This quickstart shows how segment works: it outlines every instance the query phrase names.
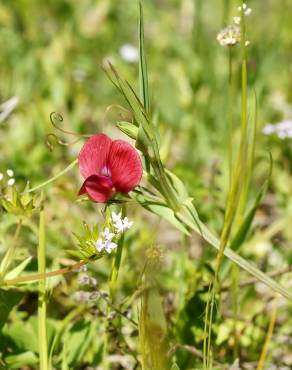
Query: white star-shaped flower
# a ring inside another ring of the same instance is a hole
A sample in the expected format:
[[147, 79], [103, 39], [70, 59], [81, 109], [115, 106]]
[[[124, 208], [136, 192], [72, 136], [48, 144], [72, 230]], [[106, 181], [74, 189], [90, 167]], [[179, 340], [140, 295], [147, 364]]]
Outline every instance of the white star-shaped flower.
[[110, 241], [114, 238], [115, 234], [110, 232], [109, 228], [107, 226], [102, 233], [101, 232], [102, 236], [106, 239], [104, 240]]
[[95, 247], [98, 252], [101, 252], [105, 247], [105, 245], [102, 239], [100, 237], [94, 244]]
[[106, 252], [110, 254], [117, 246], [117, 244], [112, 242], [106, 242], [104, 248], [106, 251]]

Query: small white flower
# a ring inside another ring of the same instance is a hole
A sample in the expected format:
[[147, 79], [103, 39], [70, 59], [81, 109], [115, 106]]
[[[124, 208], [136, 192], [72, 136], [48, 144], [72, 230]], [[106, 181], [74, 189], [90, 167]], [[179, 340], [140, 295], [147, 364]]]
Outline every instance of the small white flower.
[[113, 225], [115, 229], [118, 234], [123, 232], [124, 228], [123, 225], [123, 221], [120, 219], [118, 219]]
[[101, 252], [105, 247], [105, 245], [102, 239], [100, 237], [94, 244], [95, 247], [98, 252]]
[[251, 8], [247, 8], [245, 11], [245, 15], [248, 16], [251, 14], [252, 10]]
[[238, 25], [240, 24], [240, 17], [239, 16], [235, 16], [233, 19], [235, 24]]
[[15, 184], [15, 180], [16, 179], [12, 178], [10, 179], [9, 179], [7, 183], [9, 187], [10, 186], [13, 186]]
[[243, 3], [242, 7], [240, 6], [237, 8], [240, 13], [242, 9], [243, 9], [245, 16], [247, 16], [251, 14], [252, 10], [250, 7], [249, 9], [245, 3]]
[[113, 211], [111, 217], [112, 215], [112, 220], [115, 222], [119, 220], [121, 220], [121, 213], [117, 214], [114, 212]]
[[0, 175], [0, 181], [2, 181], [4, 176], [1, 172]]
[[139, 54], [138, 49], [134, 46], [130, 44], [125, 44], [120, 48], [119, 52], [123, 60], [130, 63], [136, 63], [139, 59]]
[[9, 177], [13, 177], [14, 173], [12, 169], [8, 169], [6, 172]]
[[117, 245], [116, 243], [110, 242], [106, 242], [104, 246], [104, 248], [106, 251], [106, 252], [110, 254], [115, 248], [116, 250]]
[[238, 11], [241, 11], [241, 9], [245, 10], [247, 7], [246, 3], [243, 3], [242, 7], [240, 6], [238, 7]]
[[132, 227], [133, 223], [133, 221], [129, 221], [127, 217], [126, 216], [123, 220], [121, 217], [121, 214], [118, 214], [118, 215], [114, 212], [112, 212], [112, 216], [113, 226], [117, 233], [118, 234], [122, 233], [124, 230], [129, 229]]
[[133, 223], [133, 221], [129, 221], [127, 217], [125, 217], [123, 221], [123, 225], [124, 229], [130, 229], [132, 227]]
[[107, 226], [102, 233], [101, 233], [103, 237], [104, 237], [106, 241], [110, 241], [114, 238], [115, 234], [110, 232], [109, 228]]

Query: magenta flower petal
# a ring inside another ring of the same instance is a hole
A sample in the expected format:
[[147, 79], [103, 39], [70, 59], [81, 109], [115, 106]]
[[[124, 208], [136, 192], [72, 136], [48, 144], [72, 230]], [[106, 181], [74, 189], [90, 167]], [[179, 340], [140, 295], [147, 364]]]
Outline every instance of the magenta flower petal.
[[91, 175], [85, 180], [79, 192], [79, 196], [80, 195], [87, 193], [90, 198], [94, 201], [100, 203], [104, 203], [108, 201], [112, 195], [113, 193], [113, 186], [112, 182], [110, 178], [105, 176]]
[[82, 176], [86, 179], [90, 176], [96, 174], [101, 175], [103, 171], [106, 167], [107, 161], [111, 146], [113, 142], [109, 137], [103, 134], [96, 134], [89, 139], [84, 145], [81, 150], [79, 156], [79, 162], [80, 172]]
[[122, 140], [115, 140], [112, 144], [110, 152], [108, 158], [108, 166], [113, 185], [116, 190], [122, 193], [127, 193], [135, 188], [139, 183], [141, 179], [142, 175], [142, 167], [141, 160], [136, 150], [128, 143]]

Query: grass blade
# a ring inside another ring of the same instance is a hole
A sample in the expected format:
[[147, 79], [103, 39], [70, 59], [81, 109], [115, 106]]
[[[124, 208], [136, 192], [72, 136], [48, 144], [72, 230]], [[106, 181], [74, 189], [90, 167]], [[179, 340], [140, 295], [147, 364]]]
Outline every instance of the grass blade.
[[143, 103], [146, 112], [149, 114], [150, 110], [150, 102], [149, 95], [148, 78], [147, 67], [145, 50], [144, 35], [144, 28], [143, 9], [141, 1], [139, 4], [139, 78], [140, 94], [140, 98]]
[[[48, 370], [48, 353], [46, 321], [46, 279], [44, 278], [39, 280], [38, 287], [38, 336], [39, 346], [40, 366], [40, 370]], [[38, 271], [40, 274], [44, 274], [46, 270], [46, 265], [45, 242], [45, 230], [44, 207], [43, 196], [42, 196], [40, 212], [39, 227], [39, 235], [38, 258]]]

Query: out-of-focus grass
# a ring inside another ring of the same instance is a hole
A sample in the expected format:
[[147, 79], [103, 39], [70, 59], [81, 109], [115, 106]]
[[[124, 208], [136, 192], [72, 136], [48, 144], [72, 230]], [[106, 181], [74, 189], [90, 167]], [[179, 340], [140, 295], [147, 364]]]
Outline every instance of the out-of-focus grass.
[[[137, 47], [138, 1], [86, 0], [77, 2], [58, 0], [44, 2], [20, 0], [0, 2], [0, 104], [13, 96], [19, 96], [19, 103], [12, 115], [0, 124], [0, 173], [11, 167], [15, 171], [16, 185], [20, 187], [28, 180], [34, 185], [63, 169], [75, 158], [82, 143], [64, 148], [57, 145], [51, 153], [45, 145], [46, 135], [51, 132], [60, 133], [51, 126], [49, 116], [52, 111], [59, 111], [64, 117], [62, 128], [79, 133], [94, 133], [102, 130], [114, 137], [122, 137], [115, 127], [115, 121], [119, 116], [118, 109], [106, 110], [112, 104], [121, 104], [120, 98], [101, 68], [109, 59], [131, 83], [138, 89], [138, 64], [123, 60], [119, 51], [122, 46], [129, 43]], [[202, 218], [216, 231], [220, 231], [228, 183], [227, 133], [228, 107], [228, 52], [217, 44], [216, 34], [236, 13], [237, 1], [211, 1], [189, 0], [144, 1], [145, 17], [145, 34], [152, 105], [160, 127], [165, 161], [184, 181], [196, 202]], [[242, 254], [257, 263], [265, 271], [281, 270], [291, 264], [291, 226], [292, 210], [291, 141], [261, 135], [261, 129], [267, 123], [292, 117], [292, 25], [292, 5], [290, 1], [269, 0], [264, 2], [250, 2], [253, 11], [247, 22], [247, 37], [251, 42], [248, 59], [250, 98], [254, 87], [257, 94], [259, 111], [255, 172], [252, 180], [254, 195], [266, 177], [268, 165], [267, 152], [271, 151], [275, 162], [269, 191], [256, 217], [257, 228], [242, 249]], [[117, 304], [132, 310], [133, 317], [137, 319], [139, 287], [147, 249], [157, 244], [162, 254], [162, 263], [156, 281], [166, 319], [171, 358], [183, 369], [200, 369], [204, 327], [204, 314], [214, 261], [214, 252], [202, 247], [202, 242], [195, 237], [185, 239], [166, 224], [129, 205], [136, 226], [127, 236], [117, 287]], [[108, 360], [122, 363], [120, 368], [133, 369], [138, 360], [139, 346], [136, 328], [125, 319], [117, 318], [111, 321], [102, 316], [113, 311], [102, 301], [96, 310], [78, 306], [71, 296], [79, 288], [75, 274], [68, 277], [51, 279], [49, 284], [50, 298], [48, 304], [48, 341], [55, 369], [97, 367], [102, 361], [104, 331], [111, 333], [107, 339]], [[100, 215], [92, 205], [75, 202], [81, 181], [76, 169], [45, 190], [46, 211], [47, 265], [53, 269], [69, 262], [64, 250], [77, 243], [71, 233], [81, 228], [82, 221], [95, 222]], [[0, 360], [7, 369], [20, 368], [25, 365], [37, 367], [38, 355], [36, 310], [37, 286], [23, 289], [21, 304], [12, 311], [0, 337]], [[238, 323], [240, 355], [244, 364], [258, 361], [270, 318], [272, 294], [259, 284], [253, 284], [239, 291]], [[223, 365], [233, 363], [233, 328], [229, 289], [221, 295], [222, 306], [214, 321], [213, 330], [216, 335], [215, 360]], [[278, 368], [291, 366], [289, 343], [291, 339], [291, 306], [281, 300], [269, 360]], [[37, 270], [37, 219], [24, 225], [15, 259], [20, 262], [32, 254], [28, 270]], [[234, 49], [235, 100], [234, 109], [234, 126], [240, 129], [240, 52]], [[2, 256], [13, 237], [14, 217], [0, 214], [0, 251]], [[98, 279], [101, 290], [107, 291], [112, 260], [105, 259], [90, 266], [90, 272]], [[289, 273], [281, 278], [282, 283], [289, 287]], [[71, 141], [72, 137], [61, 134], [62, 140]], [[249, 277], [241, 272], [240, 282]], [[239, 145], [235, 134], [234, 146]], [[230, 280], [226, 278], [225, 285], [230, 285]]]

